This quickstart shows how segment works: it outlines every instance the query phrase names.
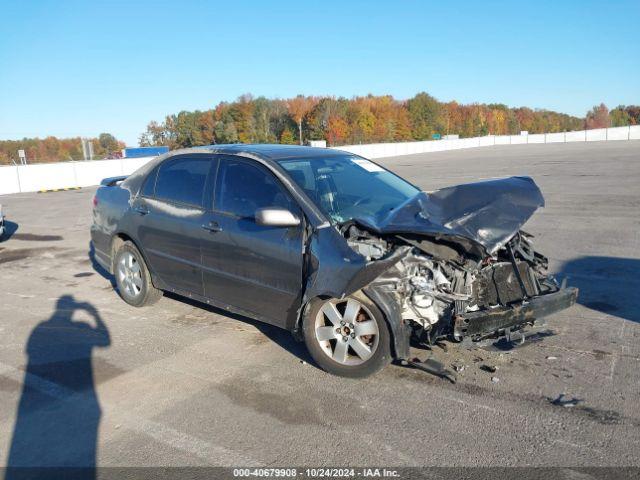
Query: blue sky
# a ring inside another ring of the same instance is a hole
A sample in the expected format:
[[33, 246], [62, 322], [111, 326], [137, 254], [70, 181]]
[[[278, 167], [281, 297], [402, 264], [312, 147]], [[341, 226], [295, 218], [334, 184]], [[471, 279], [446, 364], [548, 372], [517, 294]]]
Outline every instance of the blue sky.
[[206, 109], [247, 92], [270, 97], [286, 97], [298, 94], [346, 96], [389, 93], [403, 100], [423, 90], [444, 101], [504, 103], [557, 110], [581, 116], [594, 104], [604, 102], [609, 106], [640, 103], [640, 1], [538, 1], [534, 2], [450, 1], [270, 1], [78, 1], [0, 0], [0, 139], [40, 136], [92, 136], [108, 131], [133, 145], [149, 121], [186, 109]]

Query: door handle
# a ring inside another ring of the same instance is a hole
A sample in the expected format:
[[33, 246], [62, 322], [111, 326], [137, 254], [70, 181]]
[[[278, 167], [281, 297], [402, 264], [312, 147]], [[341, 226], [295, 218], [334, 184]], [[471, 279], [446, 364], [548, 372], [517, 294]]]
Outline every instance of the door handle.
[[142, 206], [139, 206], [134, 208], [134, 211], [143, 216], [148, 214], [150, 213], [149, 210]]
[[205, 230], [209, 231], [210, 233], [214, 233], [222, 231], [222, 228], [217, 222], [213, 221], [207, 224], [203, 224], [201, 227]]

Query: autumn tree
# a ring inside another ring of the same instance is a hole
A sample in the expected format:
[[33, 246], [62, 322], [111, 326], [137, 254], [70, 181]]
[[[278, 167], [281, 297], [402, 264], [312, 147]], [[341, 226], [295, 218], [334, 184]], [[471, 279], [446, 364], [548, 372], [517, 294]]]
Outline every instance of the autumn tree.
[[421, 92], [411, 99], [407, 101], [407, 108], [411, 120], [413, 137], [417, 140], [423, 140], [430, 139], [434, 133], [440, 133], [444, 130], [443, 125], [441, 104], [434, 98], [425, 92]]
[[237, 99], [237, 101], [230, 105], [230, 114], [234, 121], [238, 136], [238, 141], [245, 143], [251, 143], [255, 142], [256, 138], [255, 120], [254, 115], [255, 103], [251, 94], [244, 94]]
[[608, 109], [604, 103], [602, 103], [598, 106], [594, 106], [586, 115], [585, 125], [586, 129], [606, 128], [610, 126], [610, 122], [609, 113]]
[[619, 106], [609, 112], [611, 124], [614, 127], [624, 126], [631, 125], [640, 125], [640, 106], [629, 106], [619, 105]]
[[303, 146], [303, 130], [302, 125], [304, 118], [312, 109], [316, 102], [316, 100], [312, 97], [306, 97], [302, 95], [299, 95], [287, 101], [287, 106], [289, 114], [296, 123], [298, 127], [299, 140], [299, 144]]
[[120, 150], [121, 149], [121, 145], [113, 135], [109, 133], [101, 133], [98, 138], [98, 142], [102, 150], [108, 154], [111, 154]]
[[326, 135], [326, 139], [329, 145], [338, 145], [345, 144], [349, 136], [350, 132], [349, 124], [342, 118], [338, 116], [330, 116], [327, 123]]
[[282, 131], [282, 132], [280, 136], [280, 143], [283, 144], [295, 144], [296, 140], [292, 130], [287, 127]]

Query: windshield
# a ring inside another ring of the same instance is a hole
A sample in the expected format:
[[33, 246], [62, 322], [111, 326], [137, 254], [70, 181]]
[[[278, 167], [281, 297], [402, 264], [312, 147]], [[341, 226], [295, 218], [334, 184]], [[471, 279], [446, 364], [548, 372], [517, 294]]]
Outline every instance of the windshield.
[[330, 219], [333, 223], [341, 223], [356, 218], [371, 217], [379, 219], [399, 205], [418, 194], [420, 190], [394, 174], [374, 163], [356, 156], [347, 155], [339, 157], [279, 160], [278, 162], [288, 173], [292, 179], [318, 206]]

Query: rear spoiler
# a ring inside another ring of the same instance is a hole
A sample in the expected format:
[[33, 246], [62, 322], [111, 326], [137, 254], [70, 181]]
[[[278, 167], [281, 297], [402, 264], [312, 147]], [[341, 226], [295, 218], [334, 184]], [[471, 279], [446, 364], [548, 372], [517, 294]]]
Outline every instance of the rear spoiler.
[[100, 185], [103, 186], [107, 186], [109, 187], [118, 185], [128, 177], [126, 176], [114, 176], [116, 177], [111, 177], [105, 178], [101, 181]]

